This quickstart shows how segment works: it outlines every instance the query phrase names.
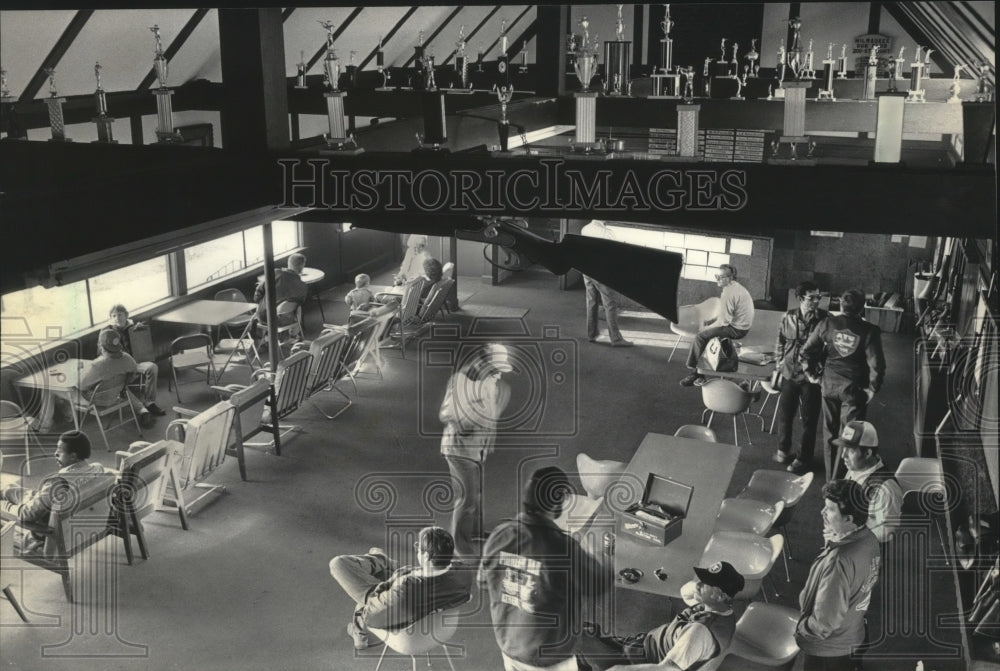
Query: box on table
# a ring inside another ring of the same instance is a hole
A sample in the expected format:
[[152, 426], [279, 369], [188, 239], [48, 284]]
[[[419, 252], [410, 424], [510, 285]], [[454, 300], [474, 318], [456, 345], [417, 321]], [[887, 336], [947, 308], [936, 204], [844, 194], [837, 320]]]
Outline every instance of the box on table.
[[630, 506], [621, 514], [619, 532], [651, 544], [664, 546], [681, 534], [683, 521], [686, 516], [693, 492], [693, 487], [653, 473], [649, 473], [641, 501]]

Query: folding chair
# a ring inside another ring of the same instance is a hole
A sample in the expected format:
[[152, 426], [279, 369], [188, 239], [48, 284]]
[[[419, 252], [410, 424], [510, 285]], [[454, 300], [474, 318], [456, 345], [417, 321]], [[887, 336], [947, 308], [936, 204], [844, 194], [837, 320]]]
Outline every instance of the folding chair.
[[[136, 427], [138, 435], [142, 438], [142, 429], [133, 405], [131, 393], [128, 387], [127, 375], [123, 374], [100, 382], [95, 386], [88, 397], [81, 391], [80, 395], [84, 398], [74, 398], [70, 403], [73, 410], [74, 425], [77, 430], [81, 430], [87, 416], [93, 416], [98, 424], [99, 430], [108, 452], [112, 451], [105, 432], [125, 425], [129, 421], [123, 417], [122, 411], [127, 408]], [[102, 419], [113, 413], [118, 413], [118, 423], [106, 428]]]
[[30, 450], [32, 441], [40, 450], [42, 446], [33, 425], [34, 419], [24, 414], [23, 410], [13, 402], [0, 400], [0, 440], [5, 441], [13, 439], [23, 440], [24, 454], [25, 461], [24, 466], [25, 475], [31, 475], [31, 463]]
[[[340, 389], [335, 386], [335, 377], [342, 365], [343, 352], [349, 341], [349, 335], [347, 331], [340, 331], [322, 335], [311, 343], [309, 352], [312, 356], [312, 363], [309, 371], [307, 383], [307, 398], [320, 413], [328, 419], [334, 419], [344, 412], [350, 405], [350, 400]], [[349, 403], [331, 415], [322, 409], [314, 398], [319, 394], [328, 391], [336, 391], [346, 398]]]
[[214, 365], [212, 338], [208, 334], [198, 333], [175, 338], [170, 344], [170, 355], [171, 377], [168, 381], [168, 390], [172, 379], [173, 386], [178, 402], [182, 402], [179, 391], [178, 371], [193, 370], [206, 373], [206, 385], [211, 386], [217, 377]]

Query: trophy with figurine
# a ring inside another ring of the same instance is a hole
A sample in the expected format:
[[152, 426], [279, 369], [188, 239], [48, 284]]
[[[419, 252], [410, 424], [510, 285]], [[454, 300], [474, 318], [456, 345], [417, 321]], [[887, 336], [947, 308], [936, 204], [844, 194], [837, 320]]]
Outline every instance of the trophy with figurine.
[[808, 45], [805, 57], [805, 66], [802, 72], [803, 78], [810, 79], [816, 79], [816, 72], [814, 66], [814, 61], [813, 40], [809, 39]]
[[596, 74], [598, 65], [599, 43], [596, 36], [592, 39], [589, 32], [590, 21], [584, 15], [579, 22], [582, 33], [580, 40], [574, 43], [576, 47], [574, 70], [581, 85], [581, 91], [575, 94], [576, 120], [576, 128], [573, 149], [577, 151], [591, 152], [599, 148], [596, 138], [596, 101], [598, 93], [590, 89], [591, 82]]
[[306, 72], [307, 68], [304, 56], [304, 51], [300, 51], [300, 60], [296, 67], [297, 71], [295, 88], [300, 89], [307, 89], [306, 76]]
[[[906, 102], [926, 102], [925, 95], [925, 91], [922, 87], [923, 74], [926, 62], [922, 60], [922, 47], [918, 45], [915, 50], [915, 55], [914, 60], [911, 64], [910, 86], [907, 96]], [[928, 48], [926, 58], [928, 63], [932, 50]]]
[[49, 97], [45, 99], [48, 111], [51, 132], [52, 136], [49, 141], [60, 142], [67, 142], [72, 141], [65, 136], [65, 123], [62, 105], [66, 99], [59, 96], [55, 84], [55, 69], [47, 66], [44, 71], [48, 77], [49, 83]]
[[792, 32], [792, 40], [787, 50], [786, 57], [789, 67], [792, 71], [795, 79], [799, 79], [802, 71], [804, 67], [803, 54], [801, 43], [801, 32], [802, 22], [799, 17], [794, 17], [788, 21], [788, 25]]
[[323, 93], [327, 103], [327, 110], [329, 133], [324, 135], [326, 147], [323, 153], [342, 153], [346, 152], [357, 153], [362, 151], [357, 145], [353, 136], [347, 132], [344, 111], [344, 99], [347, 94], [339, 89], [339, 81], [341, 73], [341, 64], [336, 55], [334, 44], [334, 24], [329, 21], [318, 21], [326, 31], [326, 53], [323, 61], [325, 82], [330, 89]]
[[625, 40], [625, 31], [623, 15], [623, 5], [619, 4], [617, 10], [615, 41], [604, 41], [605, 69], [605, 93], [612, 95], [623, 95], [628, 90], [630, 59], [631, 41]]
[[501, 118], [498, 124], [498, 132], [500, 140], [500, 149], [504, 152], [508, 151], [509, 132], [510, 128], [507, 116], [507, 107], [513, 95], [513, 87], [497, 87], [496, 92], [501, 111]]
[[822, 62], [823, 66], [823, 78], [824, 86], [818, 93], [817, 100], [824, 100], [831, 101], [835, 100], [833, 93], [833, 86], [835, 63], [833, 56], [833, 51], [834, 43], [829, 42], [826, 57]]
[[506, 19], [502, 17], [501, 22], [499, 42], [500, 44], [500, 51], [497, 58], [497, 67], [498, 77], [494, 85], [498, 87], [511, 87], [510, 74], [510, 65], [508, 53], [508, 38], [506, 28]]
[[174, 92], [167, 87], [168, 69], [168, 62], [164, 54], [158, 26], [154, 24], [150, 29], [154, 37], [154, 68], [158, 85], [152, 92], [156, 96], [157, 114], [157, 122], [156, 135], [159, 143], [179, 143], [182, 139], [173, 126], [171, 97]]
[[97, 116], [92, 119], [97, 126], [98, 134], [98, 138], [97, 142], [113, 144], [118, 142], [113, 139], [113, 134], [112, 125], [115, 119], [109, 116], [108, 112], [106, 96], [101, 84], [101, 70], [104, 68], [96, 61], [94, 69], [96, 84], [96, 89], [94, 95]]
[[868, 59], [864, 70], [865, 76], [862, 97], [863, 100], [875, 100], [876, 81], [877, 75], [879, 46], [876, 44], [871, 47]]
[[841, 53], [839, 59], [839, 64], [840, 66], [837, 78], [842, 79], [847, 79], [847, 67], [846, 44], [842, 44]]
[[949, 89], [950, 96], [946, 102], [954, 104], [961, 103], [962, 101], [960, 95], [962, 89], [960, 79], [962, 71], [967, 67], [966, 64], [960, 64], [955, 66], [952, 83]]
[[680, 94], [680, 86], [681, 76], [678, 70], [674, 72], [673, 55], [673, 41], [670, 36], [674, 23], [670, 15], [670, 4], [664, 4], [665, 18], [659, 23], [664, 36], [660, 41], [660, 56], [659, 65], [651, 75], [652, 87], [652, 94], [649, 98], [677, 98]]
[[468, 57], [466, 51], [467, 44], [465, 36], [465, 24], [460, 26], [459, 34], [455, 44], [456, 48], [456, 61], [455, 65], [458, 83], [458, 91], [471, 93], [471, 84], [469, 80], [468, 65]]
[[974, 98], [974, 102], [991, 102], [993, 98], [992, 91], [988, 82], [989, 64], [984, 62], [979, 64], [978, 68], [977, 85], [976, 94]]
[[378, 44], [376, 52], [376, 66], [377, 72], [381, 77], [382, 81], [380, 86], [375, 89], [378, 91], [387, 91], [391, 90], [389, 83], [391, 76], [389, 69], [385, 65], [385, 56], [383, 48], [383, 39], [381, 34], [378, 35]]

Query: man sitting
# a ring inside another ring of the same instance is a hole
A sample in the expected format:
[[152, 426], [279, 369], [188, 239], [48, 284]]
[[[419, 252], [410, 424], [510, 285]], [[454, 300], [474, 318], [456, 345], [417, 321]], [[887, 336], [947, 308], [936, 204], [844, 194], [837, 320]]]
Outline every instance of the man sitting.
[[[275, 269], [274, 285], [275, 289], [275, 305], [288, 301], [296, 302], [300, 307], [305, 305], [308, 294], [308, 287], [304, 282], [301, 277], [307, 258], [301, 253], [294, 253], [288, 257], [286, 269]], [[267, 314], [266, 285], [263, 278], [255, 288], [253, 299], [258, 305], [256, 320], [262, 324], [267, 322]], [[278, 326], [285, 326], [295, 321], [295, 314], [291, 314], [278, 316], [277, 322]], [[257, 329], [253, 328], [249, 331], [252, 333]]]
[[392, 631], [402, 629], [437, 610], [458, 606], [469, 600], [473, 573], [454, 559], [454, 542], [450, 533], [441, 527], [425, 527], [419, 533], [416, 547], [419, 566], [397, 567], [381, 548], [371, 548], [367, 554], [336, 556], [329, 563], [331, 575], [357, 604], [352, 621], [346, 629], [353, 638], [356, 651], [379, 643], [372, 640], [368, 628], [374, 628]]
[[[102, 330], [115, 330], [121, 337], [123, 351], [135, 359], [135, 354], [132, 346], [131, 337], [133, 332], [148, 328], [145, 324], [129, 320], [129, 313], [123, 304], [115, 304], [109, 310], [109, 324]], [[143, 402], [146, 409], [152, 414], [158, 416], [162, 416], [166, 413], [155, 404], [158, 379], [158, 367], [154, 362], [148, 361], [137, 362], [137, 370], [143, 382]]]
[[[83, 483], [97, 475], [105, 472], [101, 464], [88, 462], [91, 452], [91, 445], [87, 435], [79, 431], [68, 431], [59, 437], [54, 455], [61, 468], [56, 472], [45, 477], [37, 489], [29, 489], [16, 485], [5, 487], [0, 494], [4, 516], [23, 522], [47, 524], [54, 501], [67, 500], [67, 493], [60, 490], [69, 487], [80, 487]], [[22, 553], [38, 552], [44, 544], [45, 536], [32, 533], [24, 536], [21, 543]]]
[[722, 561], [705, 568], [693, 568], [698, 580], [689, 590], [681, 590], [686, 601], [691, 604], [670, 622], [645, 633], [623, 638], [601, 636], [595, 625], [588, 625], [591, 635], [584, 638], [582, 650], [588, 664], [597, 669], [668, 669], [685, 671], [695, 669], [724, 652], [729, 646], [735, 630], [735, 619], [732, 607], [733, 598], [744, 588], [745, 579], [730, 563]]

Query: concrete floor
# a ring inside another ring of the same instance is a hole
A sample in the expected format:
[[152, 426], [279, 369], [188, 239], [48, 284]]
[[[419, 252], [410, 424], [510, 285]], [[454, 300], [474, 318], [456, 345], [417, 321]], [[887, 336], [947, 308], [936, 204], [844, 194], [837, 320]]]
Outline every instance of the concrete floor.
[[[410, 562], [412, 534], [429, 523], [448, 524], [447, 470], [439, 451], [437, 411], [450, 368], [422, 363], [426, 339], [410, 344], [404, 360], [397, 351], [386, 351], [383, 379], [369, 375], [359, 380], [355, 406], [332, 422], [307, 404], [291, 417], [303, 430], [283, 444], [282, 456], [248, 449], [249, 482], [241, 482], [234, 458], [227, 460], [208, 480], [229, 490], [192, 517], [190, 531], [182, 531], [176, 515], [155, 512], [144, 520], [151, 556], [128, 567], [119, 542], [104, 540], [77, 571], [77, 583], [83, 587], [77, 606], [66, 604], [58, 577], [12, 558], [9, 533], [3, 540], [3, 584], [9, 584], [29, 612], [30, 624], [21, 623], [7, 604], [0, 606], [0, 664], [9, 669], [115, 669], [290, 670], [374, 668], [381, 648], [355, 654], [345, 630], [353, 605], [327, 573], [330, 557], [382, 545], [400, 561]], [[698, 422], [702, 406], [699, 392], [676, 386], [683, 373], [682, 355], [668, 363], [670, 335], [665, 321], [628, 317], [621, 322], [627, 336], [641, 345], [627, 350], [586, 342], [582, 291], [560, 292], [555, 276], [530, 270], [495, 288], [466, 277], [459, 280], [465, 304], [529, 308], [525, 318], [473, 319], [460, 313], [443, 318], [432, 342], [447, 343], [457, 328], [462, 336], [538, 342], [541, 349], [557, 346], [570, 355], [569, 376], [559, 388], [545, 386], [539, 418], [556, 435], [541, 439], [530, 431], [504, 438], [487, 464], [486, 523], [493, 524], [517, 512], [518, 474], [549, 462], [575, 472], [575, 457], [581, 450], [596, 458], [627, 461], [647, 432], [672, 433], [681, 424]], [[964, 669], [959, 633], [936, 618], [956, 610], [951, 574], [926, 561], [913, 568], [920, 580], [903, 581], [883, 598], [907, 614], [906, 627], [886, 624], [885, 659], [870, 660], [866, 668], [912, 670], [921, 658], [928, 670]], [[886, 334], [889, 376], [870, 413], [890, 463], [912, 454], [913, 337]], [[789, 585], [777, 567], [778, 603], [794, 606], [808, 567], [820, 547], [819, 483], [803, 499], [788, 532], [796, 553]], [[456, 669], [502, 669], [501, 661], [481, 594], [475, 594], [455, 638]], [[619, 634], [645, 630], [670, 618], [670, 601], [631, 591], [619, 591], [614, 613]], [[727, 493], [734, 496], [757, 468], [771, 468], [776, 439], [750, 424], [754, 445], [744, 447]], [[344, 286], [324, 292], [326, 322], [345, 322]], [[215, 399], [196, 384], [183, 388], [187, 407], [205, 407]], [[111, 433], [114, 448], [123, 449], [136, 436], [127, 427]], [[306, 317], [307, 334], [314, 335], [320, 319], [313, 302]], [[761, 668], [731, 656], [722, 669]], [[409, 659], [387, 657], [384, 669], [409, 668]], [[159, 439], [173, 413], [145, 434]], [[33, 479], [51, 470], [55, 462], [38, 461]], [[721, 441], [733, 440], [726, 422], [717, 421]], [[94, 457], [110, 466], [112, 458], [97, 444]], [[168, 408], [174, 400], [163, 384], [160, 406]], [[225, 381], [238, 383], [247, 373], [236, 370]], [[8, 459], [4, 470], [17, 471], [16, 459]], [[444, 659], [434, 659], [433, 668], [448, 668]], [[354, 398], [350, 383], [342, 386]]]

